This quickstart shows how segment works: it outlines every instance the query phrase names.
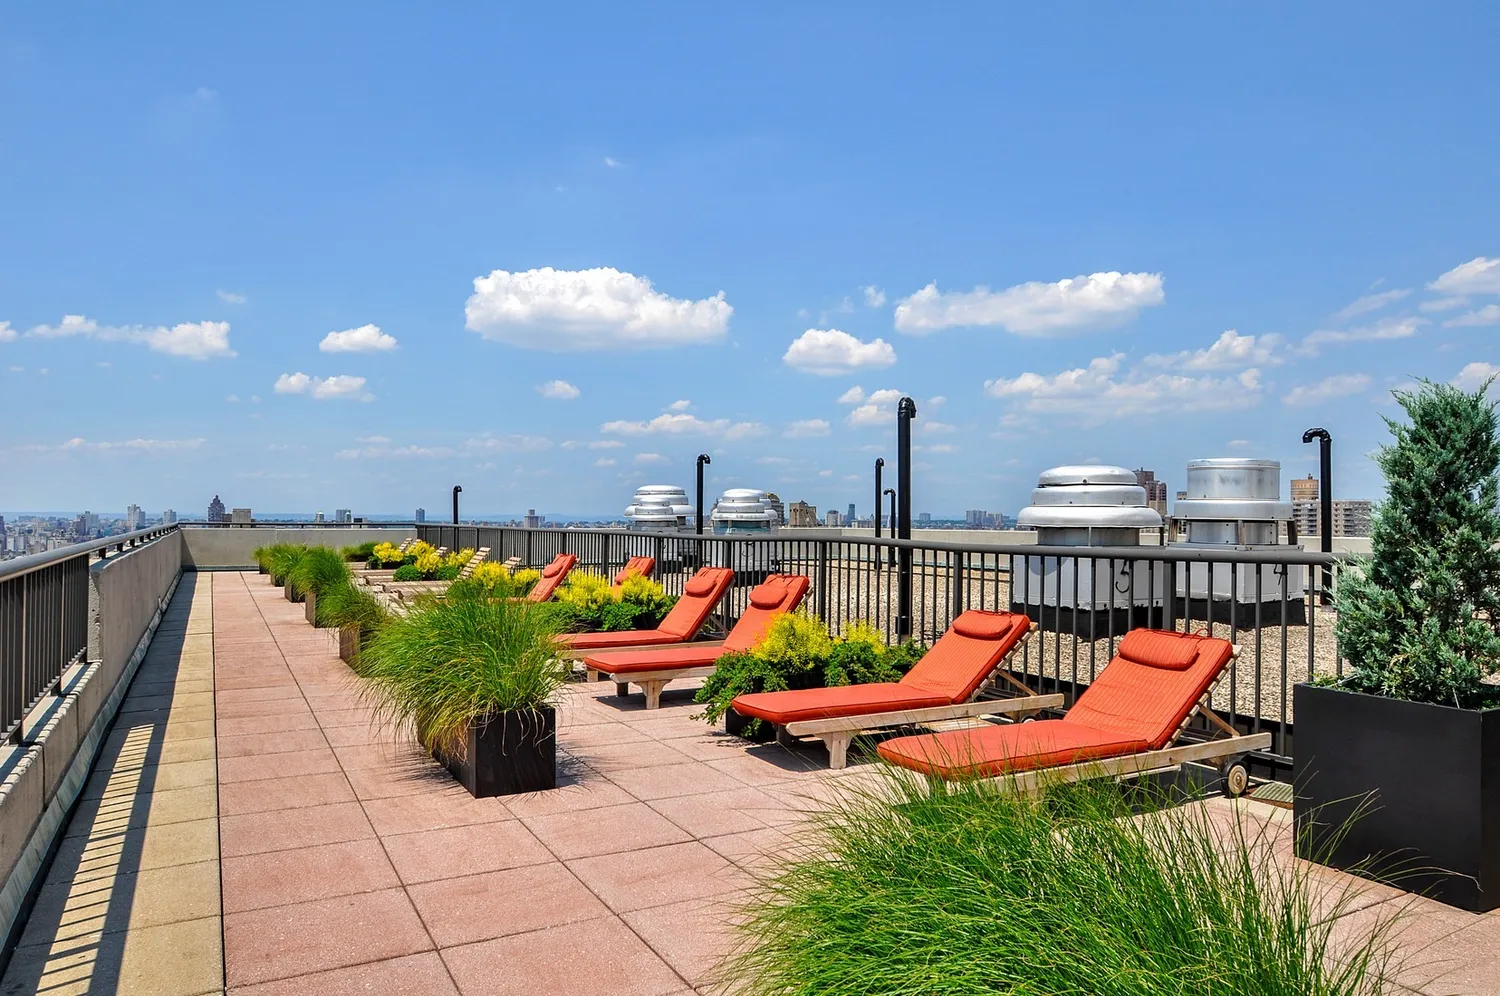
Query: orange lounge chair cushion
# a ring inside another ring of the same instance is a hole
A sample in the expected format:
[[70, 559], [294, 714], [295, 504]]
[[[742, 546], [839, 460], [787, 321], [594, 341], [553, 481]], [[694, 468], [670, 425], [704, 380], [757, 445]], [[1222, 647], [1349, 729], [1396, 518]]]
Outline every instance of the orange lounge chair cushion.
[[[1125, 636], [1120, 649], [1130, 650], [1135, 659], [1119, 654], [1099, 674], [1068, 711], [1064, 722], [1144, 742], [1153, 750], [1164, 747], [1221, 674], [1232, 655], [1232, 647], [1226, 640], [1187, 634], [1137, 630]], [[1175, 663], [1185, 651], [1191, 650], [1193, 660], [1185, 667], [1178, 668]], [[1130, 639], [1138, 635], [1150, 637], [1149, 652], [1144, 641]], [[1141, 660], [1162, 660], [1161, 664], [1142, 663]], [[1170, 641], [1175, 644], [1175, 651], [1165, 645]]]
[[772, 575], [750, 592], [748, 606], [726, 638], [725, 646], [728, 651], [743, 652], [751, 650], [763, 640], [767, 629], [776, 616], [796, 609], [802, 601], [810, 585], [810, 579], [801, 575]]
[[577, 556], [569, 554], [560, 554], [543, 569], [537, 582], [526, 598], [529, 602], [538, 603], [548, 600], [562, 584], [577, 562]]
[[1144, 741], [1060, 720], [1049, 720], [999, 726], [993, 725], [894, 739], [877, 745], [879, 755], [891, 763], [923, 773], [949, 779], [988, 777], [1140, 753], [1149, 747]]
[[666, 646], [654, 649], [638, 651], [619, 651], [590, 655], [585, 658], [585, 666], [610, 674], [624, 674], [712, 666], [727, 650], [721, 646], [700, 647], [691, 644], [682, 646]]
[[1030, 622], [1026, 616], [1013, 613], [970, 610], [959, 615], [944, 634], [901, 681], [902, 686], [941, 696], [949, 703], [963, 702], [970, 698], [988, 676], [1029, 630]]
[[733, 571], [726, 568], [703, 567], [685, 585], [683, 595], [658, 625], [658, 630], [674, 637], [678, 640], [687, 640], [694, 636], [727, 592], [733, 580]]
[[779, 725], [801, 721], [933, 707], [951, 704], [947, 697], [893, 683], [872, 683], [837, 687], [753, 693], [736, 697], [731, 704], [734, 710], [744, 716], [758, 718]]
[[619, 588], [630, 576], [637, 576], [648, 578], [654, 573], [655, 561], [653, 557], [639, 556], [629, 558], [623, 567], [614, 577], [612, 583], [614, 587]]
[[639, 645], [649, 645], [672, 644], [683, 642], [681, 637], [655, 630], [596, 632], [563, 634], [558, 638], [564, 647], [570, 649], [606, 649]]

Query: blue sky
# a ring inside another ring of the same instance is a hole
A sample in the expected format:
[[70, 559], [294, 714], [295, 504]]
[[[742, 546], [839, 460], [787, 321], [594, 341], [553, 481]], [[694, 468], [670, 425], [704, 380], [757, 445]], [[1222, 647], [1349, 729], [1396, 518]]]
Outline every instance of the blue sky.
[[262, 510], [442, 511], [456, 482], [471, 512], [617, 513], [640, 482], [691, 483], [693, 455], [713, 453], [711, 487], [760, 486], [822, 506], [868, 505], [873, 457], [894, 458], [893, 397], [909, 393], [919, 404], [914, 509], [944, 515], [975, 507], [1016, 512], [1042, 468], [1087, 459], [1154, 468], [1175, 490], [1194, 456], [1279, 457], [1285, 479], [1316, 467], [1301, 430], [1320, 423], [1334, 432], [1338, 495], [1378, 498], [1381, 482], [1367, 455], [1383, 439], [1389, 389], [1418, 377], [1474, 383], [1500, 363], [1500, 135], [1493, 126], [1498, 12], [1489, 5], [1328, 5], [1238, 10], [1182, 4], [1154, 8], [846, 5], [531, 7], [310, 4], [10, 9], [0, 29], [0, 510], [146, 507], [200, 514], [212, 495]]

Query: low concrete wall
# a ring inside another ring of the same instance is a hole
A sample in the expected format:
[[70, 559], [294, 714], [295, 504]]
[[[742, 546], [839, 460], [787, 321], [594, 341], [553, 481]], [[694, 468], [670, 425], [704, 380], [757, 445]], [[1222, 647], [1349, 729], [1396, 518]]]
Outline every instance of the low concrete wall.
[[260, 547], [283, 543], [339, 548], [369, 542], [389, 542], [397, 544], [416, 535], [412, 527], [333, 528], [283, 528], [258, 526], [251, 528], [184, 528], [179, 531], [185, 542], [184, 566], [189, 569], [201, 570], [254, 568], [253, 551]]
[[180, 534], [175, 532], [91, 566], [88, 664], [65, 676], [60, 695], [48, 695], [30, 712], [22, 728], [26, 742], [3, 761], [4, 780], [0, 785], [0, 933], [7, 953], [20, 931], [21, 916], [74, 803], [85, 785], [96, 756], [181, 576], [184, 545]]

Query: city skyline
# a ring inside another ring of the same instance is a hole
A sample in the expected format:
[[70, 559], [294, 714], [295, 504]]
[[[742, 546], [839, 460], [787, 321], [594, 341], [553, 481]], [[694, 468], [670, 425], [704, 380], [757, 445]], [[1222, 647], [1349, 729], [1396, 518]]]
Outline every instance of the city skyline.
[[66, 10], [17, 9], [0, 29], [7, 65], [39, 84], [15, 95], [0, 126], [7, 147], [51, 152], [0, 158], [0, 182], [18, 191], [0, 258], [0, 446], [0, 507], [201, 509], [216, 490], [234, 507], [441, 509], [453, 483], [476, 513], [610, 515], [644, 482], [692, 485], [694, 456], [711, 453], [705, 488], [760, 487], [830, 508], [869, 507], [873, 458], [894, 462], [894, 402], [916, 399], [913, 511], [1020, 510], [1042, 469], [1082, 461], [1151, 468], [1175, 492], [1189, 459], [1219, 456], [1277, 458], [1288, 481], [1318, 469], [1301, 431], [1322, 424], [1334, 434], [1334, 497], [1380, 499], [1379, 473], [1367, 456], [1384, 437], [1390, 390], [1423, 377], [1475, 387], [1500, 369], [1500, 206], [1491, 194], [1500, 138], [1474, 121], [1499, 12], [1476, 4], [1462, 18], [1333, 4], [1275, 19], [1259, 11], [1192, 9], [1155, 20], [1128, 11], [867, 9], [861, 17], [796, 7], [638, 14], [599, 5], [567, 19], [546, 10], [386, 12], [332, 3], [313, 10], [269, 5], [247, 20], [213, 8], [153, 18], [139, 9], [100, 11], [83, 36]]

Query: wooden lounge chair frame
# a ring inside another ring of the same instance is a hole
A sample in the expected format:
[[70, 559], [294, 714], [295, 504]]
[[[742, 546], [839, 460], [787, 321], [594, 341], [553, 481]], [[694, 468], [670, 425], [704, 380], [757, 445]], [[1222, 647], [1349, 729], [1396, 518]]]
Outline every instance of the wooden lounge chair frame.
[[[617, 676], [609, 675], [590, 668], [587, 673], [589, 681], [604, 680], [613, 680], [616, 686], [616, 694], [623, 697], [628, 694], [630, 685], [635, 684], [641, 688], [645, 696], [645, 708], [651, 710], [659, 708], [662, 691], [670, 681], [706, 677], [714, 673], [717, 664], [709, 664], [683, 668], [666, 668], [656, 671], [630, 672], [627, 681], [617, 680]], [[632, 650], [646, 651], [668, 647], [683, 647], [708, 648], [721, 647], [725, 641], [718, 639], [675, 644], [611, 648], [608, 652], [628, 652]]]

